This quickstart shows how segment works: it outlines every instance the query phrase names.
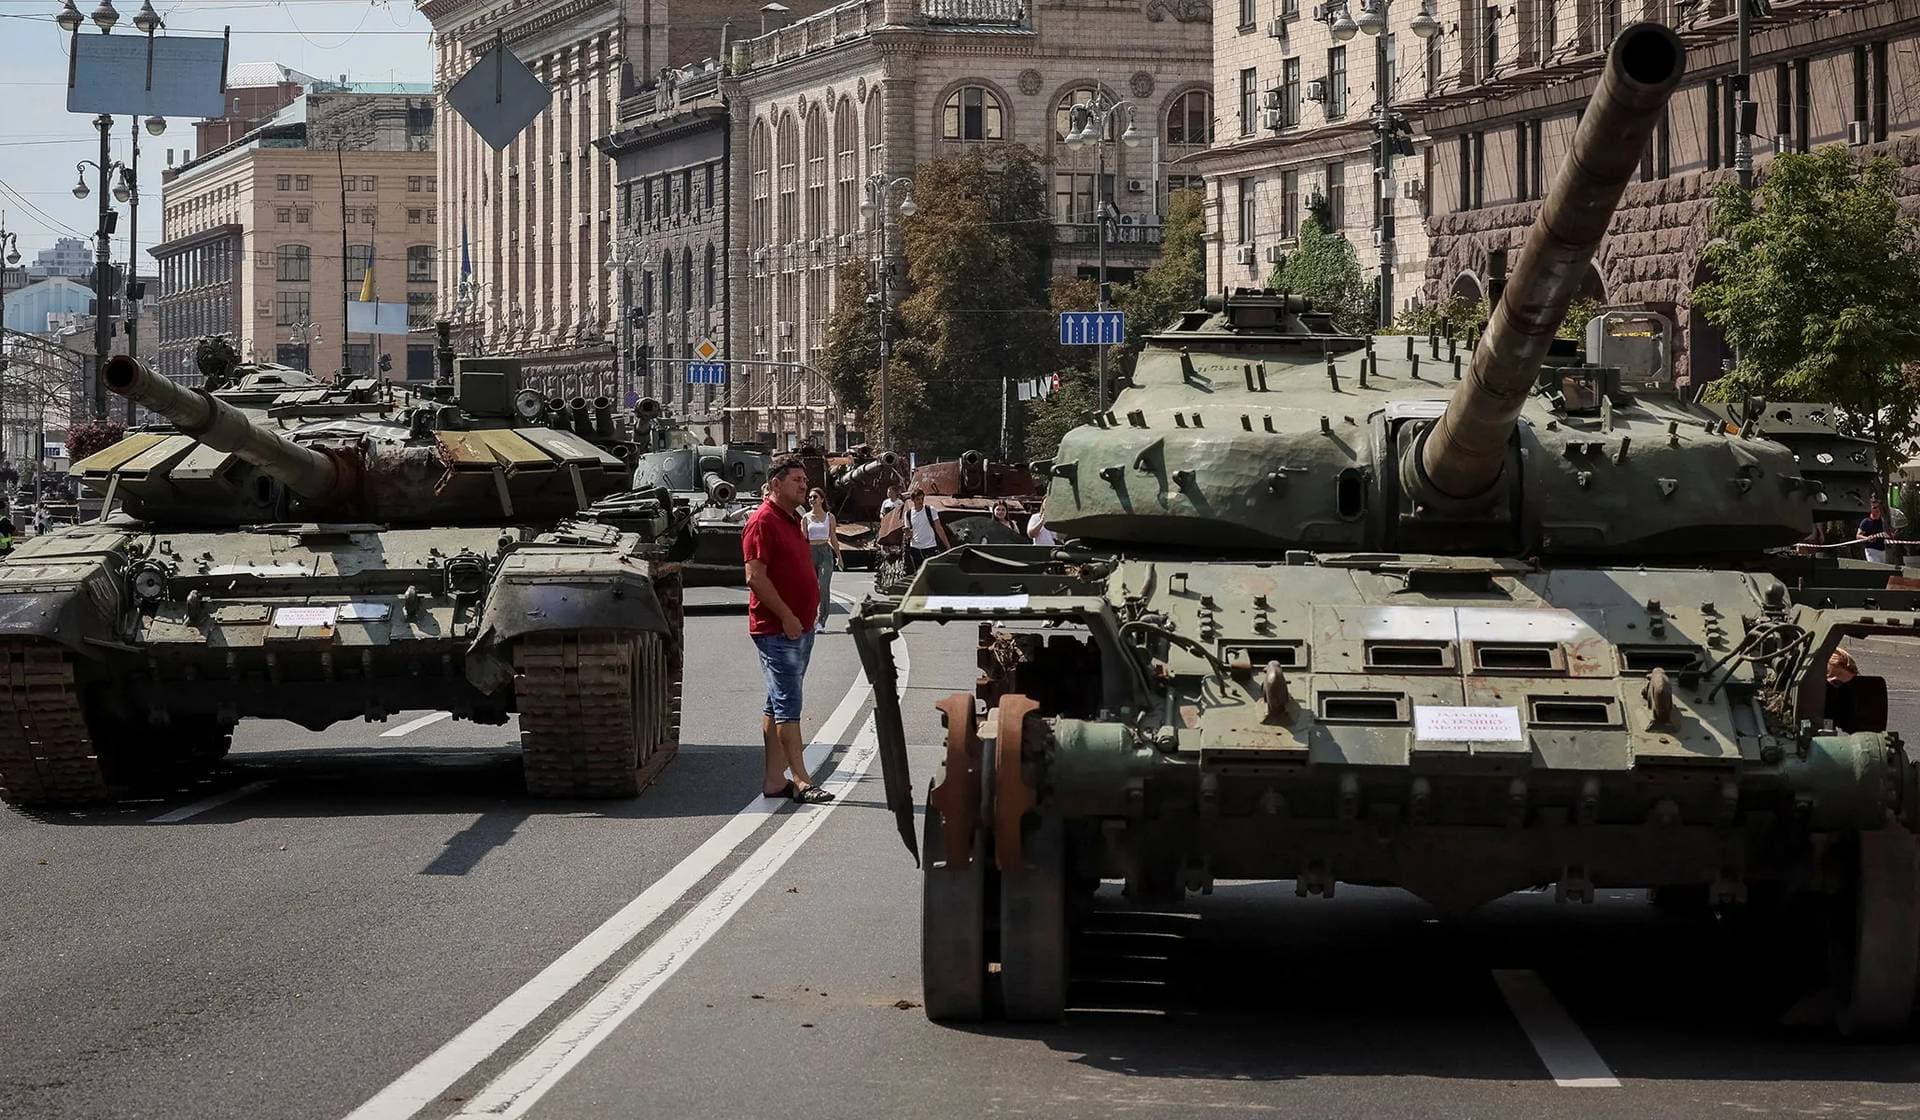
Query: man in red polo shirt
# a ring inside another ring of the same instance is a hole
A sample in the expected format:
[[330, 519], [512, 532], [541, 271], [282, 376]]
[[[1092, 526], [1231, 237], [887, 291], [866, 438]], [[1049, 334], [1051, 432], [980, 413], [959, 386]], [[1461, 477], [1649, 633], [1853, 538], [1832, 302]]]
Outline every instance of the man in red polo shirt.
[[767, 683], [768, 697], [763, 716], [763, 738], [766, 754], [763, 794], [811, 804], [833, 800], [832, 793], [813, 785], [804, 763], [800, 726], [803, 678], [811, 655], [820, 591], [807, 538], [798, 512], [808, 489], [807, 474], [799, 459], [788, 459], [775, 464], [769, 474], [766, 497], [745, 526], [742, 543], [749, 597], [748, 622]]

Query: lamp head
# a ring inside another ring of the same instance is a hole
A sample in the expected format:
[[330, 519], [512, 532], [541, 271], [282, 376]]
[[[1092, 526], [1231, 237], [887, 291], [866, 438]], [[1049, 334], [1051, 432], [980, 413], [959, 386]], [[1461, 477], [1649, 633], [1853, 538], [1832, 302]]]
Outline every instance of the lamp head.
[[1130, 119], [1127, 127], [1120, 137], [1122, 144], [1129, 148], [1138, 148], [1144, 141], [1146, 136], [1137, 128], [1137, 122]]
[[1364, 3], [1356, 24], [1360, 31], [1370, 36], [1380, 34], [1385, 25], [1385, 20], [1378, 4], [1371, 1]]
[[1428, 5], [1423, 2], [1420, 9], [1410, 21], [1410, 28], [1416, 36], [1423, 40], [1431, 39], [1440, 29], [1440, 25], [1431, 12]]
[[904, 217], [913, 217], [918, 211], [918, 207], [912, 196], [908, 195], [899, 205], [899, 213]]
[[152, 0], [143, 0], [142, 10], [134, 17], [132, 21], [136, 29], [150, 36], [162, 26], [162, 22], [152, 5]]
[[166, 118], [159, 116], [148, 117], [145, 123], [146, 131], [151, 135], [157, 137], [164, 134], [167, 128]]
[[17, 247], [10, 249], [6, 257], [6, 264], [15, 266], [19, 265], [22, 259]]
[[77, 181], [72, 193], [76, 199], [83, 200], [90, 196], [90, 191], [83, 174]]
[[124, 204], [129, 201], [131, 193], [126, 183], [123, 181], [113, 186], [112, 195], [116, 201]]
[[99, 4], [91, 14], [91, 18], [97, 27], [104, 33], [110, 33], [119, 20], [119, 14], [112, 4], [112, 0], [100, 0]]
[[869, 219], [875, 214], [875, 206], [870, 193], [859, 203], [859, 210], [862, 216]]
[[76, 32], [83, 22], [83, 17], [76, 6], [74, 0], [64, 0], [62, 11], [56, 17], [55, 21], [62, 30], [70, 34]]
[[1348, 10], [1343, 6], [1340, 12], [1331, 25], [1331, 33], [1334, 39], [1341, 42], [1351, 41], [1358, 33], [1360, 27], [1354, 20]]

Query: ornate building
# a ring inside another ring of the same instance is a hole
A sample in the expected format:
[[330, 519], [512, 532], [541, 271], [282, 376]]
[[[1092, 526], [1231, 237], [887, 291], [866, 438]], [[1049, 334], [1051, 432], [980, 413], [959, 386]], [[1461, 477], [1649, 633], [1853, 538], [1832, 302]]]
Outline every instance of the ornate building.
[[[841, 298], [865, 299], [868, 293], [836, 291], [837, 266], [850, 258], [874, 260], [880, 255], [879, 221], [896, 221], [900, 193], [863, 212], [870, 188], [912, 175], [921, 162], [974, 145], [1018, 141], [1037, 152], [1052, 167], [1057, 270], [1090, 275], [1095, 266], [1096, 205], [1111, 202], [1109, 279], [1121, 281], [1158, 258], [1160, 219], [1169, 190], [1189, 184], [1168, 170], [1172, 160], [1207, 143], [1215, 121], [1208, 84], [1212, 12], [1205, 0], [853, 0], [730, 47], [719, 90], [728, 108], [730, 164], [726, 276], [732, 296], [725, 351], [738, 364], [732, 388], [733, 434], [763, 433], [781, 447], [813, 435], [834, 442], [841, 417], [815, 370], [830, 312]], [[1065, 145], [1069, 111], [1097, 94], [1116, 104], [1110, 136], [1134, 124], [1140, 147], [1112, 143], [1075, 151]], [[899, 237], [888, 232], [888, 254], [898, 253]]]
[[[1680, 30], [1689, 50], [1688, 73], [1643, 159], [1639, 180], [1628, 188], [1584, 291], [1607, 304], [1647, 307], [1676, 322], [1674, 369], [1683, 382], [1716, 377], [1727, 352], [1717, 330], [1691, 310], [1713, 188], [1734, 176], [1736, 16], [1732, 0], [1527, 0], [1491, 6], [1465, 0], [1351, 0], [1317, 5], [1299, 0], [1215, 0], [1215, 90], [1228, 106], [1213, 149], [1186, 162], [1207, 177], [1209, 286], [1260, 283], [1292, 246], [1309, 199], [1323, 197], [1366, 272], [1378, 269], [1383, 241], [1392, 251], [1393, 304], [1485, 295], [1507, 273], [1568, 146], [1612, 36], [1633, 19], [1656, 19]], [[1914, 0], [1771, 0], [1768, 13], [1750, 22], [1750, 88], [1758, 109], [1753, 159], [1761, 175], [1774, 152], [1843, 143], [1892, 155], [1909, 168], [1920, 162], [1920, 115], [1909, 110], [1920, 79], [1920, 2]], [[1374, 167], [1372, 118], [1382, 94], [1410, 126], [1414, 155], [1398, 159], [1384, 189]], [[1900, 181], [1920, 204], [1920, 183], [1905, 175]]]
[[[619, 395], [624, 391], [616, 351], [619, 332], [615, 276], [607, 267], [616, 224], [613, 164], [594, 151], [593, 142], [617, 130], [617, 105], [654, 74], [715, 54], [734, 26], [744, 33], [758, 26], [760, 2], [732, 0], [417, 0], [436, 32], [435, 86], [443, 98], [440, 180], [445, 198], [439, 228], [442, 313], [459, 324], [462, 347], [523, 356], [531, 382], [560, 395]], [[499, 38], [551, 89], [552, 103], [508, 147], [496, 152], [444, 104], [444, 95]]]

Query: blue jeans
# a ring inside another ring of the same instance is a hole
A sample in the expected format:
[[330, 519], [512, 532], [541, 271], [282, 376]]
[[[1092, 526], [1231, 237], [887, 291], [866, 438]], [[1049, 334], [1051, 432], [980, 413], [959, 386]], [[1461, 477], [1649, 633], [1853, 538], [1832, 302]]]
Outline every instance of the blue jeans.
[[814, 632], [810, 628], [797, 639], [790, 639], [781, 634], [752, 636], [759, 655], [767, 686], [767, 702], [763, 712], [779, 723], [798, 723], [801, 717], [803, 681], [814, 643]]

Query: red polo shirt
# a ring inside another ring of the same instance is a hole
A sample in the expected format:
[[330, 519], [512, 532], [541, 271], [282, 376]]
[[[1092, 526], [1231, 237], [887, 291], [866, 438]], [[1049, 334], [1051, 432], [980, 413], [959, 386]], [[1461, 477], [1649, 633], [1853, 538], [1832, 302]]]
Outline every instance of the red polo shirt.
[[[803, 627], [811, 627], [818, 613], [820, 592], [808, 542], [798, 513], [780, 507], [772, 501], [764, 501], [747, 521], [742, 539], [744, 561], [760, 560], [765, 564], [771, 583], [787, 607], [802, 621]], [[781, 635], [785, 631], [779, 615], [750, 590], [748, 616], [750, 633], [754, 635]]]

